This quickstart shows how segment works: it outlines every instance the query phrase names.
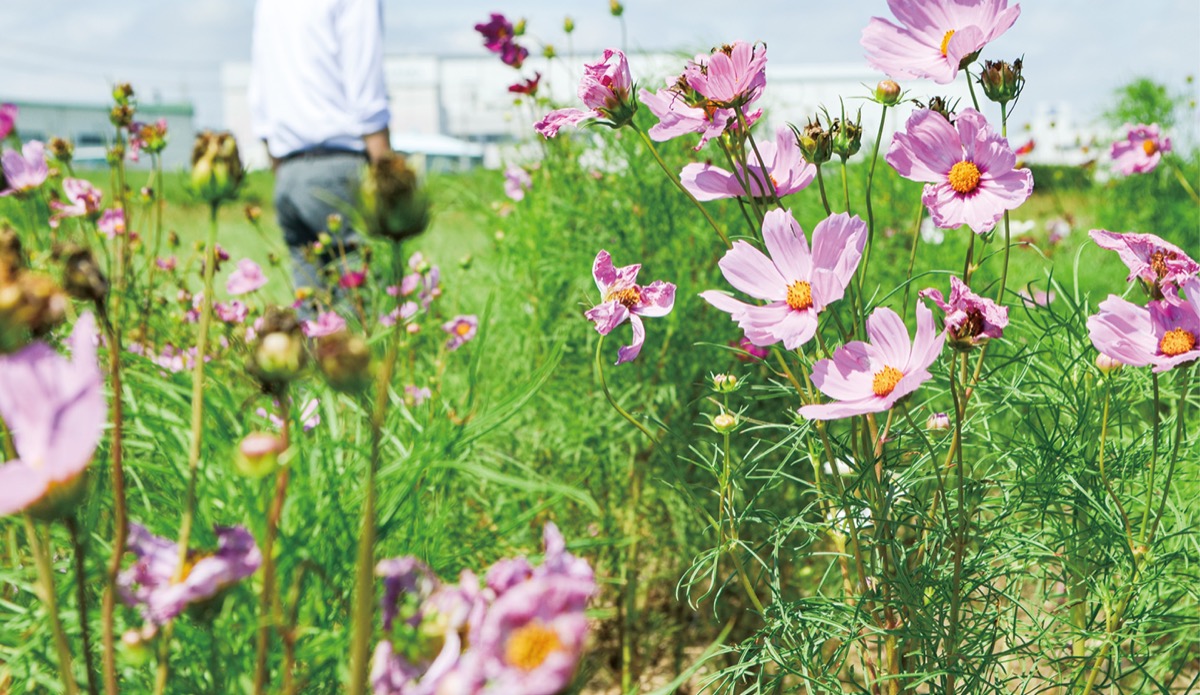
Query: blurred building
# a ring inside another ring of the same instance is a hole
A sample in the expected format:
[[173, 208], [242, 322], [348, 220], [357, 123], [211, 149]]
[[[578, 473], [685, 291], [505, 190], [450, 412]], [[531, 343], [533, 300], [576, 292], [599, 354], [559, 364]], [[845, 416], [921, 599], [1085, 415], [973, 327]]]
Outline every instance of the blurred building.
[[[82, 166], [106, 166], [106, 150], [114, 135], [114, 128], [109, 119], [111, 104], [26, 101], [12, 101], [19, 108], [18, 131], [22, 141], [37, 140], [45, 141], [56, 136], [71, 140], [75, 146], [75, 162]], [[194, 111], [191, 103], [157, 103], [153, 104], [137, 104], [136, 120], [149, 122], [166, 119], [168, 126], [168, 142], [163, 152], [164, 169], [178, 169], [189, 164], [192, 144], [195, 136]], [[151, 165], [149, 157], [141, 157], [139, 162], [130, 162], [130, 166], [147, 168]]]

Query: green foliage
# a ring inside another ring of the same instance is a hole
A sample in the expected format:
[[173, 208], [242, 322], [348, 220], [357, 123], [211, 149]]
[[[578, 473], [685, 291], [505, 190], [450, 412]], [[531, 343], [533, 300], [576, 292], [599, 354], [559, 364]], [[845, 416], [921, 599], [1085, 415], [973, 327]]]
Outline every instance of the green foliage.
[[1116, 102], [1103, 116], [1115, 127], [1126, 123], [1137, 124], [1148, 124], [1157, 123], [1168, 129], [1177, 123], [1177, 111], [1186, 99], [1181, 95], [1172, 94], [1167, 86], [1145, 77], [1141, 77], [1116, 89], [1114, 95]]

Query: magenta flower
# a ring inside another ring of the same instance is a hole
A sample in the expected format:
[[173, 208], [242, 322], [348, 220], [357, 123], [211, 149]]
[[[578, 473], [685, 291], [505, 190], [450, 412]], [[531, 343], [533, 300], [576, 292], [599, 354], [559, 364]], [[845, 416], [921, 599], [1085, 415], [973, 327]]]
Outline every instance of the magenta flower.
[[949, 301], [945, 300], [940, 290], [930, 288], [919, 291], [919, 297], [930, 299], [945, 313], [944, 326], [953, 343], [966, 347], [979, 344], [989, 339], [1000, 338], [1008, 322], [1008, 309], [998, 305], [993, 301], [976, 294], [961, 280], [955, 276], [951, 276], [950, 281], [951, 287]]
[[514, 68], [519, 69], [529, 54], [529, 50], [511, 41], [504, 44], [499, 52], [501, 61], [502, 62]]
[[117, 577], [118, 590], [125, 604], [138, 607], [146, 621], [159, 625], [167, 623], [191, 605], [213, 597], [227, 587], [254, 573], [263, 560], [252, 534], [242, 527], [213, 527], [219, 543], [216, 552], [189, 551], [181, 576], [179, 565], [180, 551], [176, 543], [152, 534], [140, 524], [130, 522], [128, 547], [139, 559]]
[[944, 116], [928, 109], [918, 110], [907, 121], [906, 132], [896, 133], [885, 159], [902, 176], [911, 180], [926, 182], [922, 199], [937, 226], [948, 229], [967, 224], [979, 235], [991, 230], [1006, 210], [1018, 208], [1032, 194], [1033, 178], [1029, 169], [1014, 169], [1016, 159], [1006, 139], [994, 132], [981, 113], [968, 108], [958, 115], [953, 126]]
[[474, 315], [458, 315], [443, 324], [442, 329], [451, 336], [445, 346], [447, 350], [454, 351], [475, 337], [478, 327], [478, 318]]
[[84, 492], [83, 485], [75, 485], [89, 463], [101, 436], [106, 416], [103, 380], [96, 361], [97, 328], [92, 315], [85, 312], [76, 323], [68, 341], [71, 352], [70, 359], [64, 358], [44, 343], [35, 341], [13, 355], [0, 355], [0, 416], [10, 429], [18, 458], [0, 465], [0, 517], [28, 509], [50, 512], [56, 500]]
[[753, 344], [763, 347], [782, 341], [786, 349], [794, 349], [811, 339], [817, 330], [819, 313], [832, 303], [841, 299], [860, 261], [866, 240], [866, 225], [860, 218], [843, 213], [835, 214], [817, 224], [813, 234], [813, 246], [811, 252], [804, 232], [789, 211], [774, 209], [764, 216], [762, 231], [769, 257], [747, 242], [738, 240], [718, 263], [726, 280], [737, 289], [757, 299], [768, 301], [766, 305], [747, 304], [723, 292], [710, 290], [699, 295], [716, 308], [730, 314]]
[[354, 289], [364, 286], [367, 277], [366, 268], [359, 270], [348, 270], [342, 273], [339, 277], [339, 286], [345, 289]]
[[884, 18], [872, 17], [862, 33], [861, 44], [866, 50], [866, 56], [870, 65], [896, 79], [928, 78], [940, 84], [948, 84], [954, 80], [959, 70], [972, 60], [982, 48], [1008, 30], [1020, 15], [1020, 5], [1008, 6], [1008, 0], [888, 0], [888, 5], [901, 24], [895, 24]]
[[1181, 249], [1153, 234], [1141, 233], [1118, 233], [1096, 229], [1089, 232], [1092, 239], [1102, 248], [1117, 252], [1130, 271], [1127, 281], [1131, 282], [1138, 278], [1153, 286], [1178, 287], [1186, 280], [1200, 273], [1200, 266]]
[[747, 337], [744, 334], [740, 339], [730, 342], [731, 346], [737, 348], [741, 351], [734, 354], [739, 361], [748, 362], [754, 362], [765, 359], [769, 354], [769, 350], [765, 348], [757, 346]]
[[345, 329], [347, 324], [344, 318], [334, 312], [322, 312], [318, 316], [316, 321], [306, 321], [302, 323], [302, 330], [307, 337], [312, 338], [318, 338], [330, 335]]
[[684, 77], [690, 87], [709, 101], [711, 105], [720, 108], [741, 108], [757, 100], [765, 88], [766, 82], [765, 74], [767, 58], [765, 45], [752, 45], [742, 41], [736, 41], [731, 45], [725, 45], [713, 50], [705, 64], [693, 61], [685, 69]]
[[[705, 201], [749, 195], [756, 198], [770, 198], [772, 190], [780, 197], [799, 191], [808, 186], [815, 177], [816, 168], [805, 160], [790, 129], [785, 126], [778, 129], [775, 142], [762, 142], [757, 149], [767, 167], [766, 173], [759, 164], [758, 158], [752, 151], [748, 151], [748, 171], [738, 165], [736, 174], [710, 164], [692, 163], [685, 165], [679, 177], [684, 186], [697, 200]], [[748, 184], [749, 193], [739, 180]], [[770, 186], [765, 185], [769, 178]]]
[[249, 293], [260, 289], [267, 283], [267, 279], [261, 267], [254, 261], [244, 257], [238, 263], [236, 268], [230, 275], [227, 281], [226, 288], [228, 293], [235, 296]]
[[41, 186], [49, 176], [49, 169], [46, 161], [43, 142], [33, 140], [25, 143], [20, 153], [13, 150], [6, 150], [0, 157], [0, 168], [7, 183], [8, 188], [0, 192], [0, 196], [28, 192]]
[[585, 312], [586, 318], [594, 323], [596, 330], [605, 337], [614, 329], [628, 320], [632, 326], [633, 338], [631, 345], [619, 347], [617, 365], [630, 361], [636, 358], [643, 346], [645, 335], [644, 325], [641, 317], [660, 317], [669, 314], [673, 308], [676, 286], [668, 282], [658, 280], [643, 288], [635, 281], [642, 265], [636, 264], [615, 269], [608, 251], [601, 250], [595, 258], [592, 271], [595, 283], [601, 294], [602, 303]]
[[0, 140], [7, 138], [9, 134], [13, 132], [18, 114], [18, 107], [11, 103], [0, 104]]
[[521, 167], [515, 165], [511, 165], [505, 169], [504, 175], [505, 177], [504, 188], [505, 194], [511, 199], [515, 201], [521, 201], [525, 196], [525, 191], [531, 188], [532, 180], [528, 172]]
[[911, 343], [905, 324], [894, 311], [882, 307], [875, 310], [867, 320], [867, 332], [871, 342], [852, 341], [837, 349], [832, 358], [819, 360], [813, 367], [812, 380], [815, 386], [835, 402], [806, 405], [799, 409], [800, 416], [815, 420], [829, 420], [889, 410], [900, 398], [916, 390], [920, 384], [932, 377], [928, 368], [942, 351], [946, 336], [936, 330], [931, 310], [918, 302], [916, 337]]
[[522, 81], [508, 86], [508, 92], [516, 94], [523, 94], [531, 97], [536, 96], [539, 86], [540, 80], [542, 76], [540, 72], [536, 72], [534, 77]]
[[476, 24], [473, 28], [483, 36], [485, 48], [492, 52], [499, 53], [506, 44], [510, 43], [515, 36], [514, 27], [502, 14], [492, 13], [488, 22]]
[[123, 235], [126, 231], [126, 222], [124, 213], [122, 208], [112, 208], [104, 210], [97, 224], [98, 230], [110, 239], [112, 239], [119, 235]]
[[50, 201], [50, 206], [59, 212], [51, 216], [49, 223], [52, 228], [58, 228], [61, 219], [76, 217], [91, 217], [99, 214], [99, 207], [102, 196], [102, 192], [86, 180], [74, 178], [64, 178], [63, 187], [70, 204], [65, 204], [55, 200]]
[[1161, 372], [1200, 358], [1200, 279], [1192, 278], [1182, 283], [1183, 299], [1172, 292], [1165, 295], [1163, 299], [1149, 302], [1148, 306], [1141, 307], [1112, 294], [1099, 305], [1100, 312], [1089, 317], [1087, 323], [1091, 340], [1098, 351], [1121, 363], [1133, 366], [1153, 366], [1153, 372]]
[[607, 119], [599, 121], [614, 128], [630, 123], [637, 104], [631, 100], [632, 79], [624, 53], [618, 50], [605, 49], [601, 61], [584, 65], [584, 75], [578, 87], [578, 96], [589, 110], [574, 108], [559, 109], [551, 112], [534, 126], [537, 132], [547, 138], [555, 137], [562, 126], [577, 126], [588, 119]]
[[1170, 138], [1161, 137], [1159, 124], [1146, 125], [1142, 124], [1135, 125], [1126, 124], [1122, 127], [1127, 131], [1126, 138], [1113, 143], [1110, 151], [1114, 168], [1123, 175], [1147, 173], [1155, 169], [1162, 157], [1163, 153], [1171, 151], [1172, 147]]

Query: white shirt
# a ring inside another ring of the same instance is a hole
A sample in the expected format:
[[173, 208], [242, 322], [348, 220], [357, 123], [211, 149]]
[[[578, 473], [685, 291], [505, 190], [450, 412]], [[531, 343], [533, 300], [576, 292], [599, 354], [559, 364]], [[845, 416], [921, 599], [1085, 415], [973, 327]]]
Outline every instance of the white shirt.
[[267, 141], [269, 154], [277, 158], [317, 146], [358, 151], [364, 150], [363, 136], [386, 128], [389, 116], [383, 64], [382, 0], [258, 0], [255, 11], [249, 100], [254, 136]]

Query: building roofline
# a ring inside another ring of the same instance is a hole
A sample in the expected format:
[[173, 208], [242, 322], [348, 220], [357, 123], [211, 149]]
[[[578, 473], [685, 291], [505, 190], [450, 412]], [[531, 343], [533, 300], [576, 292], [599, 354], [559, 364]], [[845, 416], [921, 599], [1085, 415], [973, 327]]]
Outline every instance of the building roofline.
[[[0, 98], [0, 102], [12, 103], [18, 107], [31, 107], [85, 111], [108, 110], [112, 105], [100, 102], [75, 102], [65, 101], [61, 102], [41, 100], [13, 99], [9, 100]], [[178, 102], [174, 103], [138, 103], [136, 112], [158, 115], [194, 116], [195, 111], [194, 106], [191, 102]]]

